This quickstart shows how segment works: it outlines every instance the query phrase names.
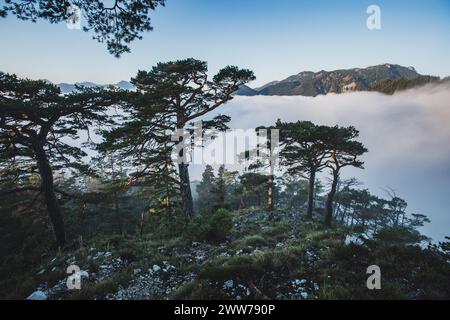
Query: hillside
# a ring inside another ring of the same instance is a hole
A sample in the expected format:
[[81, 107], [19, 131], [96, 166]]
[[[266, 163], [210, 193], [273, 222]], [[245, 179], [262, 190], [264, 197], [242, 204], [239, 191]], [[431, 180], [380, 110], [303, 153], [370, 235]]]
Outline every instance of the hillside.
[[375, 91], [391, 95], [398, 91], [404, 90], [419, 86], [425, 85], [431, 83], [445, 82], [445, 79], [440, 81], [439, 77], [425, 76], [420, 76], [410, 79], [401, 78], [393, 80], [391, 79], [386, 80], [375, 83], [370, 89], [371, 91]]
[[[206, 63], [193, 59], [159, 64], [149, 73], [141, 72], [136, 84], [149, 86], [149, 91], [124, 92], [87, 90], [63, 96], [55, 86], [45, 82], [20, 79], [13, 75], [0, 74], [3, 112], [3, 140], [0, 188], [0, 242], [8, 245], [0, 246], [0, 299], [201, 299], [445, 299], [449, 297], [449, 242], [434, 244], [420, 230], [431, 220], [391, 189], [386, 189], [386, 196], [379, 196], [364, 188], [358, 177], [344, 179], [342, 174], [351, 168], [362, 169], [369, 149], [356, 127], [339, 125], [339, 119], [328, 125], [288, 117], [289, 122], [284, 122], [273, 114], [268, 118], [278, 132], [280, 162], [275, 165], [273, 158], [234, 149], [230, 155], [247, 158], [247, 170], [231, 170], [223, 164], [216, 171], [212, 165], [206, 165], [199, 181], [189, 180], [189, 164], [175, 166], [173, 131], [181, 125], [193, 134], [197, 131], [187, 123], [210, 112], [240, 84], [245, 84], [254, 79], [253, 72], [239, 69], [230, 80], [229, 67], [218, 73], [214, 84], [191, 73], [192, 67], [200, 67], [199, 75], [207, 74]], [[367, 269], [372, 266], [380, 268], [382, 291], [367, 287]], [[226, 128], [230, 117], [219, 115], [205, 122], [204, 130]], [[90, 139], [89, 128], [97, 127], [105, 142], [96, 144]], [[376, 139], [381, 132], [393, 142], [405, 141], [377, 126]], [[77, 146], [66, 138], [78, 139], [83, 133], [88, 141]], [[258, 145], [271, 141], [267, 135], [258, 133]], [[247, 125], [262, 123], [255, 111]], [[382, 140], [383, 146], [377, 153], [383, 155], [392, 152]], [[81, 289], [70, 286], [74, 277], [81, 280]], [[85, 157], [90, 150], [99, 151], [98, 157]], [[399, 118], [395, 116], [395, 131], [400, 131]], [[418, 150], [429, 157], [433, 154], [422, 147]], [[440, 102], [432, 98], [427, 110]], [[430, 126], [425, 127], [427, 140], [434, 141], [428, 133]], [[412, 166], [404, 167], [410, 179]], [[182, 67], [174, 77], [173, 66]], [[107, 111], [113, 108], [119, 111], [110, 116]], [[258, 169], [273, 168], [272, 174]], [[369, 121], [378, 118], [371, 111]], [[175, 98], [185, 97], [182, 105]], [[115, 117], [121, 111], [126, 117]], [[402, 152], [396, 142], [395, 151]], [[412, 156], [402, 155], [409, 162]], [[381, 171], [380, 177], [389, 173]]]
[[[402, 244], [390, 244], [379, 240], [369, 239], [364, 235], [343, 227], [328, 229], [319, 223], [304, 220], [292, 211], [278, 211], [271, 220], [263, 210], [244, 210], [235, 212], [230, 216], [222, 215], [220, 220], [210, 219], [202, 222], [202, 227], [192, 223], [190, 230], [172, 239], [160, 239], [154, 234], [139, 238], [115, 236], [87, 242], [74, 251], [48, 258], [41, 266], [37, 266], [20, 286], [20, 292], [26, 296], [35, 289], [34, 297], [53, 299], [206, 299], [313, 299], [400, 299], [449, 298], [449, 286], [450, 265], [444, 261], [449, 258], [435, 249], [423, 249], [418, 246], [406, 246]], [[366, 290], [366, 267], [375, 263], [381, 265], [383, 272], [383, 290]], [[82, 290], [67, 291], [65, 268], [68, 263], [80, 265], [83, 284]]]
[[257, 90], [253, 89], [246, 85], [241, 85], [237, 91], [233, 93], [235, 94], [233, 95], [244, 96], [254, 96], [259, 94], [259, 92]]
[[[323, 70], [318, 72], [306, 71], [291, 76], [281, 81], [274, 81], [251, 91], [247, 89], [238, 92], [237, 95], [256, 95], [254, 94], [271, 96], [276, 95], [285, 95], [289, 96], [294, 95], [311, 96], [324, 95], [330, 93], [343, 93], [351, 91], [358, 91], [381, 90], [382, 93], [386, 84], [385, 81], [410, 81], [414, 79], [423, 77], [412, 67], [405, 67], [394, 64], [383, 64], [364, 68], [343, 69], [332, 71], [325, 71]], [[409, 85], [421, 85], [423, 81], [409, 82]], [[427, 77], [430, 81], [439, 80], [435, 77]], [[399, 90], [403, 87], [399, 85]]]
[[[399, 65], [389, 64], [384, 64], [365, 68], [344, 69], [332, 71], [323, 71], [318, 72], [304, 71], [280, 81], [272, 81], [262, 86], [256, 88], [252, 88], [247, 85], [241, 85], [234, 95], [239, 96], [249, 96], [264, 95], [268, 96], [283, 95], [290, 96], [294, 95], [309, 96], [313, 96], [322, 95], [330, 93], [343, 93], [351, 91], [376, 91], [387, 94], [393, 94], [395, 91], [402, 90], [426, 84], [432, 82], [439, 81], [439, 77], [419, 75], [413, 67], [404, 67]], [[75, 91], [76, 86], [93, 87], [104, 87], [111, 86], [126, 90], [134, 90], [134, 85], [127, 81], [123, 81], [113, 84], [98, 84], [86, 81], [72, 84], [68, 83], [61, 83], [57, 84], [63, 93], [70, 93]]]

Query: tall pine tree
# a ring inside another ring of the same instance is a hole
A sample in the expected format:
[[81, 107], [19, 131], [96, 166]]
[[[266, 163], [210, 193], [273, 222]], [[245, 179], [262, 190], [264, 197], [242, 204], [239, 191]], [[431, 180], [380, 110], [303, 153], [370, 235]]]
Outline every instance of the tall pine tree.
[[[95, 89], [80, 89], [81, 92], [63, 96], [56, 86], [45, 82], [18, 78], [14, 75], [0, 73], [0, 158], [19, 161], [32, 161], [36, 164], [27, 168], [32, 171], [36, 168], [40, 178], [41, 185], [36, 191], [43, 194], [50, 220], [53, 226], [57, 245], [61, 247], [65, 244], [66, 239], [63, 218], [56, 194], [54, 179], [54, 170], [71, 168], [85, 171], [86, 167], [82, 162], [82, 157], [86, 155], [82, 149], [68, 143], [68, 139], [78, 139], [80, 130], [88, 130], [95, 123], [106, 122], [108, 119], [104, 112], [107, 107], [116, 104], [119, 99], [119, 93]], [[17, 192], [29, 190], [34, 187], [25, 185], [8, 192]]]
[[[178, 181], [182, 204], [182, 210], [186, 220], [190, 219], [193, 215], [193, 202], [189, 176], [188, 152], [191, 145], [191, 124], [232, 99], [235, 91], [243, 84], [255, 78], [252, 71], [231, 66], [223, 68], [210, 80], [206, 62], [190, 58], [188, 59], [164, 63], [159, 63], [149, 71], [139, 71], [137, 75], [131, 82], [137, 87], [137, 93], [132, 102], [133, 107], [131, 120], [124, 123], [122, 127], [108, 134], [110, 143], [121, 139], [123, 147], [138, 154], [143, 163], [144, 169], [150, 169], [157, 160], [167, 161], [176, 146], [187, 146], [177, 150]], [[203, 122], [203, 130], [214, 128], [223, 129], [230, 117], [218, 116], [212, 120]], [[173, 140], [173, 133], [179, 133], [177, 140]]]

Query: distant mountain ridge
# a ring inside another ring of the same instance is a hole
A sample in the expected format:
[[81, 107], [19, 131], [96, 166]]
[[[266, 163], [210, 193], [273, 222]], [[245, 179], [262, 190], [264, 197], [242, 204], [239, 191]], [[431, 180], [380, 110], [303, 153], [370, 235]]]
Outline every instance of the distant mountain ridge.
[[[372, 66], [365, 68], [342, 69], [331, 71], [325, 71], [323, 70], [318, 72], [304, 71], [280, 81], [273, 81], [258, 88], [253, 89], [247, 86], [242, 86], [236, 93], [236, 95], [248, 96], [261, 95], [273, 96], [271, 95], [290, 96], [296, 95], [311, 96], [324, 95], [330, 93], [342, 93], [354, 91], [371, 91], [390, 92], [392, 88], [385, 88], [393, 81], [394, 90], [403, 88], [397, 84], [399, 80], [408, 82], [412, 86], [440, 80], [439, 77], [424, 76], [420, 74], [412, 67], [405, 67], [400, 65], [387, 63], [380, 65]], [[418, 81], [411, 81], [414, 79], [421, 79]]]
[[389, 79], [378, 82], [372, 86], [370, 90], [379, 92], [391, 95], [398, 91], [405, 90], [415, 87], [422, 86], [431, 83], [442, 83], [450, 81], [447, 77], [441, 80], [437, 77], [429, 76], [422, 76], [422, 75], [415, 78], [409, 79], [402, 78], [393, 80]]
[[135, 86], [131, 83], [123, 80], [115, 84], [98, 84], [91, 82], [86, 81], [84, 82], [78, 82], [73, 84], [67, 83], [62, 83], [54, 84], [59, 87], [62, 93], [70, 93], [76, 91], [76, 86], [83, 86], [88, 88], [97, 87], [105, 88], [111, 86], [126, 90], [134, 90]]
[[[444, 81], [437, 77], [419, 74], [413, 67], [405, 67], [400, 65], [387, 63], [380, 65], [372, 66], [365, 68], [342, 69], [331, 71], [325, 71], [323, 70], [318, 72], [304, 71], [280, 81], [272, 81], [262, 86], [256, 88], [252, 88], [244, 84], [233, 94], [239, 96], [255, 96], [259, 95], [268, 96], [293, 96], [297, 95], [306, 96], [310, 96], [325, 95], [329, 93], [342, 93], [354, 91], [376, 91], [388, 94], [392, 94], [396, 91], [410, 88], [433, 82]], [[67, 83], [61, 83], [55, 84], [60, 88], [62, 93], [70, 93], [76, 91], [76, 85], [88, 87], [106, 87], [111, 86], [126, 90], [134, 90], [135, 86], [128, 81], [123, 80], [114, 84], [98, 84], [86, 81], [73, 84]]]

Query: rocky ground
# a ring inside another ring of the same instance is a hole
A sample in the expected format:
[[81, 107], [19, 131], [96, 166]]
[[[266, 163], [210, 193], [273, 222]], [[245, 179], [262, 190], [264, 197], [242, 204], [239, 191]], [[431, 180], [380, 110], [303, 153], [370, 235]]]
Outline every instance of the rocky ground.
[[[433, 278], [425, 279], [422, 275], [413, 275], [405, 264], [419, 264], [406, 256], [422, 257], [421, 248], [409, 247], [403, 254], [404, 266], [398, 263], [398, 248], [380, 250], [366, 236], [351, 233], [341, 228], [325, 229], [321, 223], [300, 220], [293, 212], [277, 212], [271, 220], [265, 212], [251, 210], [233, 214], [233, 227], [226, 240], [219, 243], [187, 240], [182, 237], [166, 240], [123, 238], [98, 241], [70, 253], [61, 254], [39, 267], [35, 276], [42, 280], [41, 284], [29, 295], [27, 299], [102, 299], [113, 300], [182, 299], [301, 299], [370, 298], [408, 298], [419, 299], [428, 295], [447, 296], [447, 289], [441, 283], [447, 279], [448, 265], [440, 265], [438, 260], [427, 260], [428, 266], [422, 265], [422, 269], [435, 268], [426, 273]], [[375, 262], [385, 264], [391, 274], [384, 275], [387, 282], [382, 293], [366, 290], [366, 267]], [[67, 283], [69, 276], [65, 271], [69, 265], [76, 265], [81, 268], [77, 274], [81, 279], [81, 290], [67, 290]], [[429, 281], [436, 281], [437, 285], [427, 292], [424, 287]], [[423, 259], [429, 259], [428, 253], [424, 253]], [[386, 262], [380, 261], [381, 254]]]
[[[61, 272], [70, 265], [77, 265], [81, 268], [79, 273], [82, 287], [87, 285], [91, 287], [98, 286], [114, 280], [118, 276], [122, 277], [126, 274], [127, 282], [119, 284], [112, 292], [103, 292], [99, 298], [116, 300], [131, 299], [135, 300], [152, 299], [169, 299], [177, 289], [197, 279], [202, 267], [218, 257], [254, 256], [261, 255], [269, 248], [269, 244], [238, 247], [233, 246], [249, 225], [256, 225], [264, 231], [265, 229], [266, 214], [262, 212], [251, 212], [244, 215], [239, 215], [233, 218], [235, 233], [229, 241], [219, 244], [191, 241], [190, 246], [176, 247], [169, 247], [162, 245], [156, 249], [161, 256], [177, 257], [175, 263], [171, 263], [170, 259], [152, 264], [145, 263], [145, 268], [141, 267], [142, 262], [130, 262], [110, 251], [100, 251], [94, 247], [89, 248], [87, 256], [83, 257], [82, 261], [77, 260], [76, 254], [52, 259], [47, 266], [42, 266], [38, 274], [42, 275], [46, 273]], [[305, 299], [310, 297], [311, 291], [320, 289], [318, 283], [299, 278], [291, 280], [278, 284], [280, 291], [276, 298]], [[54, 284], [43, 283], [27, 298], [32, 299], [61, 299], [69, 297], [74, 293], [67, 289], [67, 282], [70, 275], [65, 275]], [[223, 292], [231, 299], [244, 299], [255, 295], [255, 291], [259, 291], [254, 284], [242, 283], [231, 278], [215, 284], [220, 286]], [[293, 214], [283, 214], [282, 218], [286, 221], [294, 222], [297, 217]], [[280, 241], [274, 244], [274, 250], [280, 249], [285, 245], [286, 241]], [[296, 239], [294, 234], [287, 234], [286, 240]], [[192, 271], [188, 271], [193, 265]], [[88, 268], [94, 266], [93, 270]]]

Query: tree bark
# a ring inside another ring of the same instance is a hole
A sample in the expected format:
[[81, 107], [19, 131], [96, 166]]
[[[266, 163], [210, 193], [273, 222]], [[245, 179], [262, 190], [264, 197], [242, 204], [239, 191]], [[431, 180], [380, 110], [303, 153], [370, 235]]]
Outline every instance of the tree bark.
[[313, 215], [314, 199], [314, 195], [315, 177], [316, 173], [315, 171], [311, 171], [309, 178], [308, 193], [308, 200], [307, 205], [306, 218], [308, 219], [312, 219]]
[[181, 195], [182, 199], [183, 213], [187, 222], [193, 217], [193, 201], [190, 183], [188, 167], [188, 164], [184, 163], [180, 163], [178, 166], [179, 170], [180, 186]]
[[273, 211], [274, 207], [273, 190], [274, 183], [274, 179], [273, 175], [269, 175], [268, 180], [267, 199], [267, 208], [269, 212]]
[[44, 194], [45, 201], [50, 220], [52, 224], [55, 235], [56, 243], [60, 248], [64, 247], [66, 241], [65, 234], [65, 230], [64, 223], [60, 207], [57, 199], [55, 194], [53, 173], [47, 156], [44, 149], [42, 145], [37, 145], [34, 149], [42, 185], [42, 190]]
[[246, 205], [244, 201], [243, 196], [240, 197], [240, 202], [239, 209], [243, 209], [246, 208]]
[[120, 213], [119, 206], [119, 201], [117, 191], [115, 191], [113, 192], [114, 200], [114, 210], [118, 225], [120, 235], [123, 235], [123, 228], [122, 217]]
[[325, 214], [325, 225], [327, 226], [331, 226], [332, 219], [333, 213], [333, 203], [334, 197], [336, 193], [339, 174], [337, 174], [339, 173], [334, 171], [333, 174], [333, 179], [330, 192], [328, 193], [326, 201]]
[[139, 225], [140, 229], [140, 237], [144, 236], [143, 235], [144, 227], [145, 211], [142, 211], [141, 214], [140, 227]]

